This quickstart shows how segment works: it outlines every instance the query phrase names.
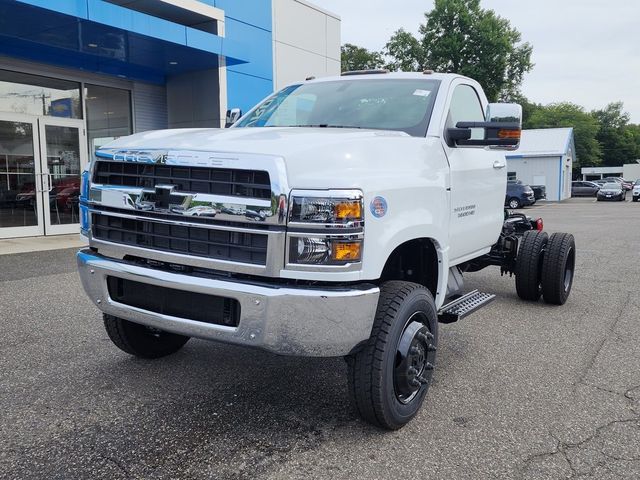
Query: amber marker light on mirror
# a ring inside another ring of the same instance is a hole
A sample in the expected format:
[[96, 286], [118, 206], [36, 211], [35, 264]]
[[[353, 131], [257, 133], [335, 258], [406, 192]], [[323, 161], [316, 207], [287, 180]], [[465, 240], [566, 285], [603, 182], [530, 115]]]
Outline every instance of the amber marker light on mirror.
[[520, 139], [521, 135], [521, 130], [501, 129], [499, 130], [498, 131], [498, 138], [503, 139]]

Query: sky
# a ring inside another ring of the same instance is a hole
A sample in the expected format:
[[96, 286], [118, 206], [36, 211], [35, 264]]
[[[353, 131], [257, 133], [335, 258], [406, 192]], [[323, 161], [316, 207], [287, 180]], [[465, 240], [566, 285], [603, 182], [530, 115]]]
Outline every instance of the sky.
[[[588, 110], [604, 108], [609, 102], [622, 101], [633, 123], [640, 123], [640, 0], [481, 0], [481, 7], [492, 10], [509, 21], [522, 35], [522, 39], [533, 46], [532, 62], [536, 65], [524, 78], [522, 90], [530, 101], [545, 104], [562, 101], [569, 101], [583, 106]], [[339, 15], [342, 21], [342, 43], [351, 43], [373, 50], [381, 50], [392, 34], [401, 27], [417, 35], [419, 25], [424, 22], [424, 12], [432, 8], [434, 0], [311, 0], [317, 5]]]

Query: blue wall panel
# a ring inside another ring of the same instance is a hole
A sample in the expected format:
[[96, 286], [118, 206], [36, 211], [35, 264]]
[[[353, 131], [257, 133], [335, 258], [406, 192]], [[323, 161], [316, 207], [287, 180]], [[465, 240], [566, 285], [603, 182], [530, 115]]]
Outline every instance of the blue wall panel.
[[244, 114], [257, 103], [272, 92], [273, 88], [272, 81], [231, 71], [227, 71], [227, 87], [228, 91], [227, 96], [228, 104], [228, 108], [233, 108], [237, 107], [241, 108]]
[[[225, 11], [225, 17], [234, 19], [257, 27], [268, 31], [272, 31], [272, 0], [215, 0], [215, 6]], [[212, 4], [209, 0], [207, 3]]]
[[82, 18], [86, 18], [88, 13], [87, 2], [86, 0], [68, 0], [61, 2], [53, 2], [50, 0], [17, 0], [21, 3], [23, 3], [37, 7], [43, 8], [68, 15], [74, 16]]
[[[215, 0], [215, 6], [225, 11], [225, 39], [230, 39], [243, 45], [237, 56], [248, 59], [249, 63], [227, 66], [227, 102], [228, 108], [240, 107], [245, 112], [273, 91], [273, 54], [272, 31], [272, 0]], [[211, 0], [206, 1], [211, 5]]]
[[179, 44], [186, 44], [186, 32], [184, 26], [165, 20], [141, 13], [99, 0], [86, 0], [89, 8], [88, 15], [88, 19], [102, 24], [121, 29], [152, 37], [160, 38], [167, 41]]
[[225, 39], [232, 39], [242, 44], [242, 50], [237, 54], [243, 58], [249, 59], [249, 63], [237, 65], [229, 68], [231, 70], [267, 79], [273, 79], [273, 62], [272, 55], [273, 49], [271, 32], [265, 31], [235, 20], [227, 18], [225, 24]]

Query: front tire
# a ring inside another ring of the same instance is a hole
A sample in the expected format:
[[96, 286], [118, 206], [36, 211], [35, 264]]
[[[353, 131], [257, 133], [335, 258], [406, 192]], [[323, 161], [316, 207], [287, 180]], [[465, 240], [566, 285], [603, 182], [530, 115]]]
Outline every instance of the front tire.
[[519, 199], [515, 197], [513, 197], [508, 201], [509, 208], [513, 209], [517, 209], [521, 207], [521, 203]]
[[534, 230], [524, 232], [517, 255], [515, 272], [516, 282], [516, 290], [518, 295], [522, 300], [531, 301], [538, 301], [542, 293], [542, 254], [548, 242], [548, 237], [547, 233]]
[[365, 421], [381, 428], [396, 430], [408, 423], [419, 411], [429, 387], [433, 375], [438, 336], [437, 313], [433, 297], [429, 290], [418, 284], [401, 281], [389, 281], [382, 285], [378, 306], [370, 338], [361, 350], [347, 357], [349, 376], [349, 389], [356, 410]]
[[575, 243], [573, 235], [566, 233], [553, 233], [549, 239], [543, 259], [542, 268], [542, 292], [545, 302], [551, 304], [562, 305], [566, 302], [572, 287], [575, 268]]
[[105, 328], [110, 339], [118, 348], [127, 353], [140, 358], [151, 359], [163, 357], [177, 352], [188, 341], [190, 337], [180, 335], [152, 328], [113, 316], [105, 314], [103, 315]]

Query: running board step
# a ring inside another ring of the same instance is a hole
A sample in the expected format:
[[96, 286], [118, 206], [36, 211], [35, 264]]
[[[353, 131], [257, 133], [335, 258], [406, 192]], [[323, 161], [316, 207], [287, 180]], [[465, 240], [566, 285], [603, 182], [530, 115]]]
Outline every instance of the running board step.
[[453, 323], [467, 316], [491, 302], [495, 299], [496, 295], [480, 292], [476, 289], [455, 299], [441, 308], [438, 313], [438, 320], [442, 323]]

